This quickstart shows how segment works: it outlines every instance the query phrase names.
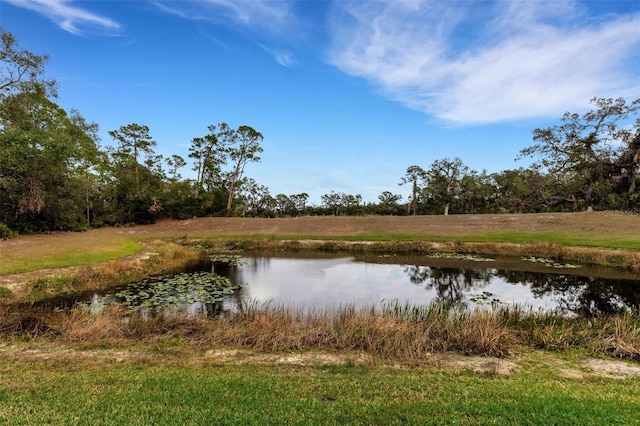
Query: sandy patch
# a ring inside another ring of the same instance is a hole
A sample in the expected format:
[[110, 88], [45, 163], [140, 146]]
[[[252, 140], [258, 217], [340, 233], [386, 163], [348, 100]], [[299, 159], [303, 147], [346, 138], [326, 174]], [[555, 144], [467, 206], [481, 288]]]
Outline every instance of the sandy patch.
[[208, 360], [223, 364], [241, 365], [254, 364], [262, 365], [266, 364], [289, 365], [315, 366], [317, 365], [372, 364], [373, 360], [371, 356], [363, 353], [340, 354], [324, 352], [315, 352], [283, 354], [268, 354], [258, 353], [248, 350], [222, 349], [213, 349], [205, 352], [205, 356]]
[[640, 365], [634, 364], [623, 361], [600, 359], [589, 359], [580, 364], [583, 366], [594, 374], [598, 376], [613, 378], [627, 378], [640, 377]]
[[[339, 365], [359, 365], [392, 368], [409, 368], [408, 366], [383, 361], [363, 352], [352, 352], [342, 353], [318, 351], [267, 354], [246, 349], [220, 348], [194, 352], [191, 348], [175, 348], [164, 351], [150, 350], [138, 347], [124, 348], [76, 348], [65, 345], [47, 343], [34, 345], [12, 342], [0, 342], [0, 363], [8, 361], [66, 363], [71, 365], [78, 364], [108, 365], [118, 363], [132, 363], [141, 362], [155, 365], [187, 363], [191, 365], [279, 365], [306, 366]], [[434, 354], [419, 363], [418, 369], [429, 371], [470, 371], [476, 374], [509, 376], [530, 368], [548, 368], [559, 377], [579, 380], [592, 377], [619, 378], [623, 379], [640, 377], [640, 364], [618, 360], [589, 358], [569, 364], [566, 360], [549, 353], [535, 351], [523, 356], [504, 358], [477, 356], [468, 356], [452, 353]]]
[[493, 357], [473, 356], [467, 356], [451, 355], [442, 359], [440, 363], [446, 370], [469, 371], [480, 374], [487, 374], [510, 375], [518, 371], [520, 367], [517, 363], [511, 360]]

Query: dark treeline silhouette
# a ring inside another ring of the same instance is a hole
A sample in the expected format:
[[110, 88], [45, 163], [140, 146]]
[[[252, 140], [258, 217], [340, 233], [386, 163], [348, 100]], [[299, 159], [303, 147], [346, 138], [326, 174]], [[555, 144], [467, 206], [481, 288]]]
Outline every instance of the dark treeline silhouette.
[[134, 122], [109, 131], [113, 145], [107, 148], [101, 146], [98, 123], [87, 121], [77, 110], [66, 111], [53, 101], [57, 99], [56, 82], [44, 76], [48, 56], [39, 56], [19, 47], [14, 36], [0, 28], [0, 238], [16, 232], [39, 232], [53, 230], [75, 230], [132, 223], [150, 223], [160, 218], [184, 219], [198, 216], [293, 217], [301, 215], [396, 215], [568, 211], [592, 209], [639, 209], [640, 131], [640, 100], [594, 98], [595, 109], [582, 115], [566, 113], [559, 125], [533, 131], [533, 145], [520, 153], [535, 160], [532, 166], [490, 174], [472, 170], [458, 158], [438, 159], [428, 166], [412, 165], [390, 188], [408, 184], [412, 189], [407, 200], [390, 190], [381, 193], [376, 202], [364, 202], [361, 194], [349, 194], [332, 191], [321, 196], [321, 204], [310, 203], [308, 193], [271, 195], [267, 187], [244, 174], [247, 163], [260, 161], [262, 134], [249, 126], [231, 127], [224, 122], [208, 127], [208, 133], [192, 138], [189, 151], [194, 178], [181, 177], [187, 161], [178, 154], [165, 158], [155, 152], [156, 143], [148, 127]]

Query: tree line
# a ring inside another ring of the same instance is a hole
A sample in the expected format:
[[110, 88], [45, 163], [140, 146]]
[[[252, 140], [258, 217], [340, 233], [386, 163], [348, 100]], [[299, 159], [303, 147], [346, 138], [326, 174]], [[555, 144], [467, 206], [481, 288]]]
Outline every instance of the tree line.
[[321, 205], [309, 203], [308, 193], [271, 195], [268, 188], [245, 175], [246, 164], [260, 161], [262, 134], [246, 124], [233, 129], [225, 122], [209, 126], [207, 134], [192, 138], [188, 154], [195, 178], [183, 178], [181, 172], [189, 163], [178, 154], [165, 158], [155, 152], [156, 143], [146, 125], [131, 123], [108, 132], [115, 145], [102, 148], [98, 123], [88, 121], [76, 110], [66, 111], [57, 104], [57, 84], [44, 74], [48, 56], [39, 56], [19, 47], [14, 35], [0, 28], [0, 237], [12, 231], [35, 232], [54, 230], [78, 230], [93, 227], [149, 223], [164, 217], [180, 219], [198, 216], [232, 215], [258, 217], [289, 217], [301, 215], [396, 215], [568, 211], [592, 209], [639, 209], [638, 173], [640, 166], [640, 100], [593, 98], [594, 109], [584, 114], [566, 113], [558, 125], [533, 131], [533, 145], [521, 151], [520, 158], [534, 158], [533, 166], [492, 173], [473, 171], [459, 158], [440, 158], [427, 167], [412, 164], [396, 184], [410, 187], [408, 199], [389, 191], [381, 192], [377, 202], [364, 202], [361, 195], [332, 191], [321, 196]]

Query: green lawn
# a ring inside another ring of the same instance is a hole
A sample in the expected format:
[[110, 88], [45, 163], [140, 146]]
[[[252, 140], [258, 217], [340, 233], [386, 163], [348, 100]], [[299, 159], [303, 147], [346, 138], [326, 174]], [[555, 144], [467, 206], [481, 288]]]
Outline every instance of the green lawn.
[[36, 271], [45, 269], [71, 267], [120, 258], [140, 252], [144, 247], [133, 238], [117, 235], [100, 238], [88, 239], [85, 234], [76, 233], [60, 236], [54, 236], [47, 240], [42, 237], [43, 244], [33, 243], [28, 246], [30, 250], [26, 249], [19, 245], [15, 247], [7, 246], [0, 247], [0, 275]]
[[514, 231], [510, 232], [488, 232], [484, 235], [472, 236], [466, 236], [459, 238], [462, 241], [498, 242], [527, 244], [528, 243], [543, 242], [570, 246], [597, 247], [611, 249], [640, 250], [640, 240], [637, 235], [632, 233], [623, 235], [608, 233], [548, 232], [531, 232]]
[[521, 372], [510, 376], [484, 375], [467, 372], [434, 372], [353, 366], [177, 366], [56, 363], [52, 364], [26, 362], [0, 365], [0, 424], [13, 425], [38, 424], [137, 424], [190, 425], [233, 424], [251, 425], [316, 424], [326, 425], [477, 424], [631, 425], [640, 423], [640, 381], [636, 379], [566, 379], [545, 371]]

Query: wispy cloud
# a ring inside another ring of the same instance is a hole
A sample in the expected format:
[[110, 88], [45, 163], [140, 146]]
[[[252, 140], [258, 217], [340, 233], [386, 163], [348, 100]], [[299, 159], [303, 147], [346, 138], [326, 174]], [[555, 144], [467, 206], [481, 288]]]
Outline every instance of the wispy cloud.
[[293, 10], [293, 2], [283, 0], [279, 1], [261, 0], [242, 1], [232, 0], [186, 0], [177, 2], [160, 0], [151, 1], [161, 10], [185, 19], [211, 22], [216, 25], [222, 25], [228, 28], [235, 29], [243, 33], [251, 33], [256, 37], [261, 48], [271, 56], [276, 62], [285, 67], [290, 67], [296, 63], [293, 52], [287, 49], [267, 47], [262, 40], [271, 38], [280, 41], [286, 41], [288, 36], [299, 26], [299, 21]]
[[2, 0], [15, 6], [34, 11], [50, 19], [64, 30], [76, 35], [80, 35], [90, 28], [99, 28], [112, 31], [120, 29], [120, 25], [115, 21], [106, 17], [100, 16], [85, 9], [75, 6], [72, 1], [66, 0]]
[[209, 21], [222, 25], [233, 26], [242, 26], [244, 30], [248, 28], [258, 31], [266, 31], [272, 34], [278, 34], [295, 24], [296, 19], [292, 11], [293, 2], [284, 0], [280, 1], [258, 0], [245, 1], [229, 0], [189, 0], [177, 1], [155, 0], [151, 2], [160, 9], [185, 19]]
[[287, 50], [270, 48], [264, 45], [265, 44], [260, 44], [263, 50], [273, 57], [276, 62], [284, 67], [289, 68], [296, 64], [296, 59], [295, 61], [293, 52]]
[[593, 96], [637, 96], [639, 91], [638, 61], [640, 42], [640, 13], [624, 16], [591, 17], [574, 2], [515, 1], [511, 2], [463, 2], [395, 2], [336, 3], [331, 25], [333, 38], [329, 61], [346, 73], [365, 78], [381, 89], [384, 94], [409, 107], [454, 123], [477, 124], [541, 116], [553, 116], [574, 108], [583, 108]]

